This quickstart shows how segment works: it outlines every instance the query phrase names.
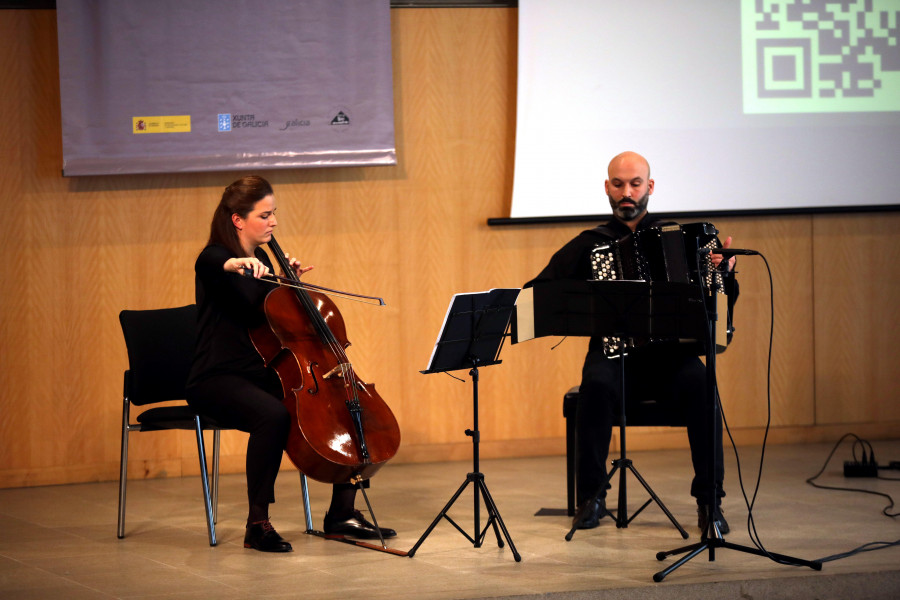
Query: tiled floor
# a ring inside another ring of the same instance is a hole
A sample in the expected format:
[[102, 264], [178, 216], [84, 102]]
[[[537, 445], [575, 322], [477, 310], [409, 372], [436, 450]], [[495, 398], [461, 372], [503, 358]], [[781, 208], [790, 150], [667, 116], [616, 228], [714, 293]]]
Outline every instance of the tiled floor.
[[[410, 559], [306, 536], [297, 472], [282, 472], [278, 484], [278, 501], [272, 510], [273, 524], [295, 545], [293, 554], [269, 555], [242, 548], [245, 488], [242, 474], [221, 477], [217, 548], [208, 546], [198, 478], [134, 481], [129, 484], [126, 538], [116, 539], [117, 489], [116, 482], [0, 490], [0, 598], [153, 598], [445, 598], [520, 597], [545, 598], [900, 598], [900, 547], [887, 548], [825, 563], [822, 571], [777, 564], [768, 559], [729, 549], [716, 549], [714, 562], [706, 550], [656, 584], [651, 577], [676, 559], [657, 560], [656, 553], [698, 541], [695, 507], [688, 493], [690, 469], [686, 450], [632, 453], [635, 466], [686, 529], [691, 538], [685, 542], [656, 505], [648, 506], [627, 528], [619, 529], [607, 518], [597, 530], [579, 531], [567, 542], [568, 516], [535, 516], [541, 508], [565, 508], [564, 457], [481, 461], [481, 470], [523, 561], [516, 563], [509, 548], [498, 548], [493, 532], [479, 549], [443, 519]], [[881, 513], [889, 500], [873, 495], [815, 489], [804, 482], [820, 470], [832, 446], [820, 444], [804, 446], [774, 446], [767, 449], [762, 483], [754, 509], [756, 532], [768, 550], [804, 559], [823, 558], [871, 542], [900, 540], [900, 522]], [[380, 523], [399, 530], [390, 547], [409, 551], [472, 469], [471, 461], [433, 464], [387, 465], [374, 479], [369, 494]], [[750, 545], [734, 456], [728, 455], [726, 514], [733, 532], [725, 538], [734, 544]], [[835, 455], [819, 482], [881, 491], [900, 500], [900, 482], [842, 477], [842, 462], [851, 456], [847, 443]], [[450, 510], [455, 521], [471, 535], [475, 521], [471, 485]], [[751, 496], [759, 461], [759, 448], [741, 448], [744, 481]], [[314, 482], [310, 485], [315, 525], [319, 529], [331, 487]], [[900, 460], [900, 441], [874, 443], [880, 461]], [[627, 477], [631, 513], [647, 498], [637, 480]], [[884, 477], [900, 477], [900, 471], [882, 471]]]

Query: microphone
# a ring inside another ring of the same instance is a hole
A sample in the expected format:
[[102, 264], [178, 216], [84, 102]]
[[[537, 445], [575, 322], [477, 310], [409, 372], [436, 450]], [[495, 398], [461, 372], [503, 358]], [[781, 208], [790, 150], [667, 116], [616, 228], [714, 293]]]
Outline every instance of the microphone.
[[746, 249], [726, 248], [717, 248], [713, 249], [707, 248], [702, 248], [698, 250], [699, 255], [717, 254], [721, 255], [725, 258], [738, 255], [759, 255], [758, 251]]

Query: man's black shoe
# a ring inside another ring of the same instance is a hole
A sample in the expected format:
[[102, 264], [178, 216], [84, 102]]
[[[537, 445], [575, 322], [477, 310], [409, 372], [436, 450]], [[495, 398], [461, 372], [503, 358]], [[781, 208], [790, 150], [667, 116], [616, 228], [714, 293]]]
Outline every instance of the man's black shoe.
[[359, 510], [354, 510], [351, 517], [343, 519], [331, 519], [330, 515], [326, 513], [324, 521], [324, 533], [329, 534], [343, 535], [365, 539], [379, 539], [378, 529], [380, 529], [382, 538], [391, 538], [397, 535], [393, 529], [385, 528], [380, 528], [376, 529], [375, 525], [367, 521]]
[[[698, 526], [702, 534], [706, 535], [709, 525], [708, 510], [708, 506], [698, 506]], [[720, 534], [723, 535], [730, 533], [730, 528], [724, 517], [723, 512], [720, 506], [717, 506], [715, 510], [715, 523], [718, 528]]]
[[282, 538], [268, 520], [260, 522], [247, 524], [244, 542], [244, 547], [253, 549], [264, 552], [291, 552], [292, 548], [291, 544]]
[[577, 529], [589, 529], [597, 527], [601, 518], [609, 514], [606, 508], [605, 498], [596, 498], [586, 510], [582, 513], [584, 506], [579, 507], [573, 520], [573, 526]]

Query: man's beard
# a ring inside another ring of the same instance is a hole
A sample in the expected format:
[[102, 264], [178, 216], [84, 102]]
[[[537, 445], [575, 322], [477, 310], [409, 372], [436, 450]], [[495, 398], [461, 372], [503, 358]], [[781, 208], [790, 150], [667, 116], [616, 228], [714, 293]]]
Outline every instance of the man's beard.
[[619, 219], [625, 222], [630, 222], [643, 213], [647, 208], [649, 201], [649, 191], [645, 195], [635, 202], [634, 206], [622, 206], [618, 203], [610, 196], [608, 196], [610, 204], [613, 210], [613, 214]]

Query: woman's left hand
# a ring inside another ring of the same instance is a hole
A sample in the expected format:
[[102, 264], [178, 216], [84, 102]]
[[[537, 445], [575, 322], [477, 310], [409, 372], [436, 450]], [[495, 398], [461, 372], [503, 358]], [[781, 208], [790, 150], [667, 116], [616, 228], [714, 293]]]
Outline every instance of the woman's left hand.
[[289, 264], [291, 268], [295, 273], [298, 278], [303, 274], [313, 269], [315, 266], [303, 267], [302, 268], [300, 260], [296, 258], [292, 258], [285, 252], [285, 258], [289, 260]]

